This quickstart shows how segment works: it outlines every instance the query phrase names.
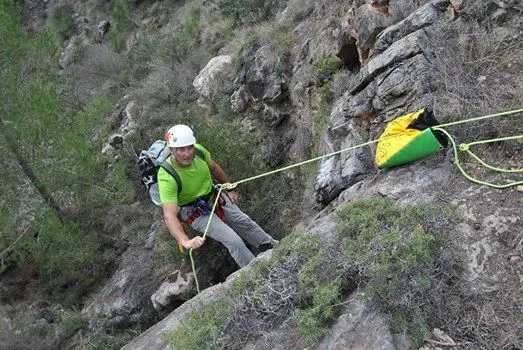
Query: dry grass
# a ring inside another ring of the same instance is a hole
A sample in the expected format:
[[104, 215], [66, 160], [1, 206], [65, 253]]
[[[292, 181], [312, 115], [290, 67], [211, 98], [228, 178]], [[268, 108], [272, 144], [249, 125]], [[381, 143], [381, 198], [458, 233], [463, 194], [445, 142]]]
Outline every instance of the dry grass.
[[79, 64], [76, 80], [77, 82], [77, 95], [81, 102], [85, 104], [89, 103], [92, 96], [107, 96], [111, 88], [115, 83], [123, 67], [123, 61], [121, 56], [117, 54], [104, 44], [95, 44], [87, 47], [85, 51], [84, 56]]
[[[499, 27], [492, 24], [481, 24], [462, 20], [451, 25], [444, 23], [440, 24], [436, 31], [437, 35], [433, 40], [436, 48], [434, 63], [438, 73], [433, 78], [438, 90], [434, 98], [435, 113], [439, 121], [443, 123], [451, 121], [472, 118], [519, 108], [523, 105], [522, 75], [519, 67], [523, 66], [523, 42], [517, 38], [517, 30], [509, 27]], [[523, 125], [520, 113], [447, 128], [449, 132], [456, 137], [457, 143], [485, 140], [523, 134]], [[517, 140], [476, 146], [471, 150], [488, 164], [506, 169], [522, 167], [521, 160], [514, 156], [523, 152], [523, 143]], [[503, 175], [485, 171], [475, 160], [463, 154], [460, 159], [464, 164], [466, 169], [476, 177], [496, 183], [503, 183], [509, 179], [521, 181], [521, 176]]]
[[[438, 90], [434, 103], [436, 116], [441, 117], [440, 122], [464, 119], [503, 111], [523, 106], [522, 75], [519, 68], [523, 63], [523, 42], [515, 37], [514, 29], [497, 27], [485, 27], [475, 23], [470, 23], [462, 21], [451, 25], [443, 22], [436, 31], [438, 37], [432, 38], [436, 48], [434, 63], [437, 69], [437, 74], [433, 78]], [[464, 127], [455, 129], [458, 136], [464, 139], [471, 137], [491, 136], [501, 132], [521, 130], [522, 126], [503, 118], [480, 123], [468, 124]]]

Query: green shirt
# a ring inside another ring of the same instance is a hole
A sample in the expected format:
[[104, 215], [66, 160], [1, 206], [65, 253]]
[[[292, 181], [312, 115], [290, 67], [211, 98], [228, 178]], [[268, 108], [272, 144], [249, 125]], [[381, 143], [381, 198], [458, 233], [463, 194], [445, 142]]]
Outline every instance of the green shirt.
[[178, 194], [178, 186], [176, 180], [164, 169], [160, 167], [157, 176], [161, 204], [174, 203], [182, 206], [192, 202], [210, 192], [212, 188], [212, 178], [209, 166], [211, 162], [211, 157], [209, 151], [199, 144], [194, 145], [203, 152], [204, 159], [195, 154], [192, 164], [188, 167], [180, 167], [174, 164], [171, 155], [167, 160], [176, 171], [180, 178], [182, 186], [182, 191]]

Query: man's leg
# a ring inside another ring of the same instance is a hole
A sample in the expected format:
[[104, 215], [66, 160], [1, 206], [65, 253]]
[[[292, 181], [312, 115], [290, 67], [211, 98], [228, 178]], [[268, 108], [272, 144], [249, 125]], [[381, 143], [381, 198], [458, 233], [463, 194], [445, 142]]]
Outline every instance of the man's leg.
[[279, 242], [269, 235], [254, 221], [246, 214], [239, 209], [239, 207], [232, 203], [226, 195], [223, 196], [226, 202], [222, 207], [225, 214], [225, 222], [244, 239], [257, 248], [261, 245], [265, 245], [269, 244], [273, 246]]
[[[234, 230], [221, 220], [214, 214], [213, 215], [207, 233], [208, 236], [223, 244], [229, 251], [231, 255], [239, 266], [243, 267], [249, 264], [254, 257], [243, 241]], [[197, 218], [191, 225], [192, 228], [200, 232], [204, 232], [210, 215], [205, 215]]]

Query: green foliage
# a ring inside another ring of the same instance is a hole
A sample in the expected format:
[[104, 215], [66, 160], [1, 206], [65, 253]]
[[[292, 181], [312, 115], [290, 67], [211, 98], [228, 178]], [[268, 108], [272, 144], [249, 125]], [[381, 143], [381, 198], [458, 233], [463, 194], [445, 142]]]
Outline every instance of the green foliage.
[[[106, 160], [101, 157], [99, 147], [92, 142], [100, 137], [107, 137], [102, 130], [95, 134], [92, 125], [103, 125], [102, 120], [112, 109], [112, 104], [105, 100], [95, 100], [90, 108], [78, 114], [67, 113], [57, 88], [61, 83], [61, 78], [55, 70], [56, 48], [51, 30], [47, 28], [30, 39], [20, 23], [20, 8], [12, 2], [3, 0], [0, 10], [0, 31], [5, 39], [0, 54], [1, 68], [0, 99], [5, 102], [0, 105], [0, 147], [6, 151], [0, 153], [2, 164], [9, 165], [0, 169], [2, 180], [0, 187], [2, 194], [0, 217], [0, 271], [9, 265], [24, 264], [36, 264], [40, 286], [47, 294], [65, 301], [77, 302], [77, 296], [82, 294], [94, 281], [100, 272], [99, 243], [94, 230], [99, 226], [106, 212], [105, 207], [129, 199], [133, 192], [125, 178], [123, 170], [117, 166], [106, 170]], [[70, 299], [62, 299], [65, 292], [70, 292]]]
[[61, 298], [60, 290], [56, 288], [69, 284], [74, 281], [79, 285], [88, 286], [93, 282], [92, 277], [95, 272], [91, 270], [97, 259], [97, 251], [98, 245], [95, 238], [92, 234], [83, 234], [81, 230], [77, 227], [72, 226], [69, 228], [60, 222], [56, 218], [50, 217], [40, 228], [41, 236], [37, 237], [36, 242], [25, 242], [27, 246], [33, 248], [28, 251], [26, 259], [33, 258], [38, 267], [42, 289], [47, 294], [57, 299]]
[[[196, 46], [196, 38], [199, 22], [199, 14], [198, 10], [194, 10], [193, 15], [183, 28], [170, 33], [159, 32], [152, 35], [145, 35], [131, 48], [129, 53], [125, 55], [125, 64], [119, 78], [122, 83], [129, 85], [144, 78], [148, 74], [152, 71], [150, 67], [158, 65], [161, 62], [171, 69], [174, 74], [175, 69], [183, 64], [191, 64], [190, 59], [192, 55], [197, 53]], [[173, 75], [173, 79], [179, 79], [179, 77]]]
[[307, 308], [297, 309], [294, 314], [296, 328], [305, 344], [309, 344], [312, 345], [324, 336], [329, 333], [328, 322], [335, 316], [334, 308], [334, 304], [339, 302], [341, 294], [340, 286], [334, 281], [319, 285], [315, 290], [313, 296], [313, 301], [311, 306]]
[[253, 24], [267, 20], [273, 17], [278, 10], [282, 2], [279, 0], [257, 1], [259, 0], [220, 0], [218, 5], [223, 14], [233, 19], [237, 25], [246, 24]]
[[68, 338], [87, 325], [87, 320], [84, 316], [76, 312], [71, 313], [64, 313], [61, 318], [60, 322], [60, 326], [64, 329], [65, 337]]
[[59, 42], [62, 42], [68, 39], [71, 35], [74, 29], [74, 23], [73, 16], [74, 10], [71, 6], [63, 5], [55, 8], [53, 12], [52, 18], [52, 22]]
[[231, 283], [227, 293], [223, 294], [213, 307], [214, 302], [192, 311], [184, 320], [182, 328], [178, 328], [170, 339], [174, 348], [240, 348], [251, 339], [256, 339], [280, 321], [294, 314], [294, 320], [300, 333], [305, 340], [312, 341], [322, 336], [328, 331], [327, 324], [335, 316], [335, 304], [339, 301], [341, 294], [341, 286], [336, 277], [338, 264], [334, 263], [327, 247], [322, 247], [320, 237], [297, 233], [283, 238], [278, 246], [274, 248], [270, 259], [256, 263], [248, 273], [242, 273]]
[[126, 32], [130, 27], [132, 23], [130, 4], [129, 4], [128, 0], [116, 0], [113, 4], [111, 15], [112, 20], [111, 23], [111, 27], [107, 35], [108, 39], [114, 46], [116, 51], [119, 52], [124, 48], [125, 42], [125, 36]]
[[432, 271], [443, 229], [448, 226], [457, 217], [450, 208], [432, 205], [415, 205], [399, 207], [390, 199], [373, 199], [353, 203], [340, 211], [340, 219], [337, 229], [342, 238], [342, 250], [344, 254], [345, 268], [359, 274], [362, 281], [367, 284], [367, 291], [383, 310], [395, 315], [397, 329], [408, 332], [416, 345], [421, 344], [428, 330], [427, 317], [429, 304], [426, 302], [432, 281], [427, 277], [432, 275]]
[[121, 348], [132, 340], [134, 334], [118, 331], [107, 331], [109, 332], [97, 334], [90, 339], [89, 344], [89, 350], [117, 350]]
[[313, 123], [313, 128], [312, 132], [314, 144], [316, 145], [315, 149], [319, 149], [321, 138], [324, 134], [327, 129], [330, 119], [332, 106], [334, 99], [331, 89], [332, 81], [327, 81], [317, 89], [318, 94], [317, 95], [317, 112], [314, 118]]
[[221, 348], [220, 340], [223, 336], [223, 315], [230, 309], [230, 300], [223, 298], [205, 304], [198, 308], [198, 312], [192, 312], [186, 316], [179, 327], [169, 335], [169, 340], [175, 349], [199, 350], [200, 349], [214, 349]]
[[186, 18], [186, 23], [184, 24], [183, 31], [184, 35], [188, 38], [197, 39], [198, 34], [198, 30], [200, 23], [201, 8], [199, 7], [194, 7], [196, 8], [192, 8], [189, 12], [188, 18]]
[[321, 82], [331, 78], [334, 73], [341, 69], [342, 63], [341, 59], [335, 56], [322, 56], [315, 60], [312, 64], [313, 70], [316, 75], [317, 80]]

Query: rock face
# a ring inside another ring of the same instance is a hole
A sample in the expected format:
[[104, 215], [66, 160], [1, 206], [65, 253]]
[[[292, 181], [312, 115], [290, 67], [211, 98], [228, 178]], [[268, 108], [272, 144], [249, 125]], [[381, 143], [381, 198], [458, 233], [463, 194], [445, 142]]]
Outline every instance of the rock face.
[[383, 315], [372, 309], [371, 305], [364, 300], [361, 293], [356, 292], [347, 299], [343, 301], [344, 307], [342, 314], [336, 321], [331, 329], [331, 333], [327, 336], [317, 345], [318, 349], [334, 350], [337, 349], [374, 349], [391, 350], [400, 349], [396, 345], [387, 320]]
[[[327, 237], [336, 223], [335, 211], [351, 201], [371, 197], [388, 197], [400, 204], [446, 202], [456, 205], [464, 219], [457, 229], [461, 234], [457, 243], [463, 277], [459, 293], [466, 298], [487, 298], [497, 293], [521, 293], [523, 224], [518, 213], [521, 203], [500, 191], [469, 184], [457, 178], [449, 153], [442, 152], [411, 165], [389, 170], [378, 170], [373, 163], [373, 145], [354, 147], [377, 138], [387, 122], [404, 113], [429, 105], [434, 99], [434, 59], [439, 48], [433, 40], [438, 25], [458, 26], [460, 18], [482, 12], [491, 23], [500, 23], [521, 13], [521, 3], [513, 0], [438, 0], [409, 2], [423, 5], [399, 19], [405, 1], [369, 0], [335, 1], [289, 0], [273, 22], [286, 28], [292, 40], [276, 43], [258, 38], [244, 47], [237, 68], [231, 55], [220, 54], [206, 62], [197, 62], [200, 73], [189, 77], [188, 83], [200, 96], [199, 105], [206, 108], [229, 101], [232, 112], [242, 115], [244, 128], [250, 132], [258, 131], [265, 136], [259, 150], [268, 166], [277, 167], [345, 149], [346, 151], [321, 160], [315, 173], [310, 196], [300, 206], [320, 208], [321, 212], [300, 224], [306, 230]], [[176, 329], [191, 308], [220, 296], [235, 277], [207, 289], [193, 298], [195, 293], [192, 276], [170, 271], [159, 277], [155, 273], [153, 258], [156, 232], [152, 232], [146, 244], [133, 244], [123, 253], [114, 273], [105, 286], [88, 301], [82, 311], [92, 325], [103, 323], [122, 330], [178, 308], [123, 348], [125, 349], [172, 349], [163, 336]], [[87, 49], [97, 61], [80, 64], [78, 81], [85, 84], [83, 96], [100, 88], [112, 76], [116, 80], [123, 68], [123, 55], [114, 55], [108, 45], [109, 35], [117, 23], [107, 21], [108, 16], [85, 16], [74, 13], [72, 36], [64, 44], [56, 64], [65, 72], [80, 59], [80, 49]], [[385, 316], [372, 309], [359, 290], [345, 298], [329, 335], [313, 348], [320, 349], [402, 349], [409, 348], [391, 333]], [[102, 150], [103, 155], [113, 155], [123, 148], [136, 130], [142, 107], [132, 94], [121, 99], [114, 113], [104, 121], [113, 131]], [[159, 3], [149, 6], [144, 2], [145, 17], [133, 17], [133, 24], [148, 32], [167, 25], [174, 31], [178, 29], [171, 19], [169, 7]], [[23, 1], [23, 18], [32, 32], [37, 32], [45, 25], [53, 7], [69, 1]], [[288, 325], [282, 324], [264, 338], [250, 343], [247, 349], [302, 349], [287, 336]], [[325, 57], [338, 58], [347, 74], [346, 81], [333, 81], [330, 89], [315, 70], [314, 63]], [[210, 274], [202, 277], [204, 285], [214, 284], [213, 276], [222, 281], [231, 271], [218, 271], [222, 263], [202, 254], [202, 260], [209, 260]], [[319, 120], [320, 89], [330, 90], [334, 98], [324, 121]], [[492, 34], [520, 40], [520, 29], [499, 27]], [[485, 75], [472, 78], [480, 84], [487, 79]], [[0, 317], [0, 321], [10, 330], [12, 325]], [[125, 42], [129, 49], [136, 37]], [[520, 185], [514, 192], [520, 195], [522, 190]]]
[[154, 316], [154, 310], [149, 299], [151, 286], [155, 282], [149, 277], [153, 275], [153, 264], [151, 251], [146, 251], [140, 246], [133, 246], [128, 249], [124, 255], [120, 266], [107, 283], [102, 290], [92, 297], [90, 302], [81, 312], [94, 322], [104, 321], [112, 327], [117, 328], [127, 328], [138, 322], [143, 318]]
[[[394, 24], [391, 20], [399, 2], [373, 1], [368, 4], [356, 1], [349, 4], [330, 4], [330, 20], [324, 20], [326, 8], [315, 2], [289, 2], [277, 19], [279, 23], [294, 26], [296, 58], [280, 75], [275, 73], [281, 66], [280, 58], [267, 44], [255, 43], [244, 51], [241, 69], [236, 76], [230, 98], [232, 110], [247, 115], [244, 121], [250, 129], [265, 128], [274, 132], [284, 151], [272, 166], [287, 160], [298, 160], [309, 156], [313, 121], [317, 101], [313, 93], [316, 80], [311, 64], [321, 56], [338, 56], [346, 67], [354, 73], [342, 92], [337, 91], [328, 122], [328, 130], [323, 134], [321, 152], [325, 154], [354, 147], [377, 137], [385, 124], [399, 115], [426, 106], [435, 88], [430, 79], [435, 75], [433, 61], [436, 49], [432, 41], [436, 24], [444, 22], [451, 24], [456, 18], [455, 9], [469, 9], [473, 6], [467, 1], [458, 3], [445, 0], [432, 0]], [[315, 200], [325, 208], [321, 213], [301, 224], [307, 231], [327, 237], [336, 223], [335, 212], [349, 202], [363, 198], [390, 197], [400, 204], [433, 203], [442, 196], [459, 207], [466, 218], [457, 230], [463, 234], [458, 251], [465, 257], [462, 261], [464, 283], [461, 287], [464, 295], [482, 296], [498, 291], [501, 280], [521, 278], [520, 242], [501, 244], [496, 237], [506, 240], [511, 232], [521, 231], [523, 223], [513, 212], [514, 202], [503, 202], [503, 195], [496, 190], [482, 188], [478, 190], [456, 178], [448, 153], [442, 152], [411, 165], [389, 170], [378, 171], [373, 164], [373, 144], [326, 158], [320, 162], [314, 185]], [[407, 340], [391, 333], [387, 319], [371, 307], [358, 290], [346, 299], [328, 335], [314, 349], [404, 349], [412, 346]], [[210, 288], [184, 304], [123, 349], [172, 349], [162, 336], [175, 329], [188, 311], [203, 300], [211, 300], [221, 293], [234, 277], [226, 282]], [[296, 340], [288, 337], [287, 324], [281, 324], [263, 338], [250, 343], [245, 349], [299, 349]], [[203, 89], [203, 76], [212, 76], [201, 73], [194, 86], [203, 97], [212, 99], [212, 90]], [[500, 276], [494, 266], [505, 266], [510, 277]], [[433, 330], [435, 339], [452, 339], [441, 331]], [[491, 205], [498, 209], [490, 213]]]

